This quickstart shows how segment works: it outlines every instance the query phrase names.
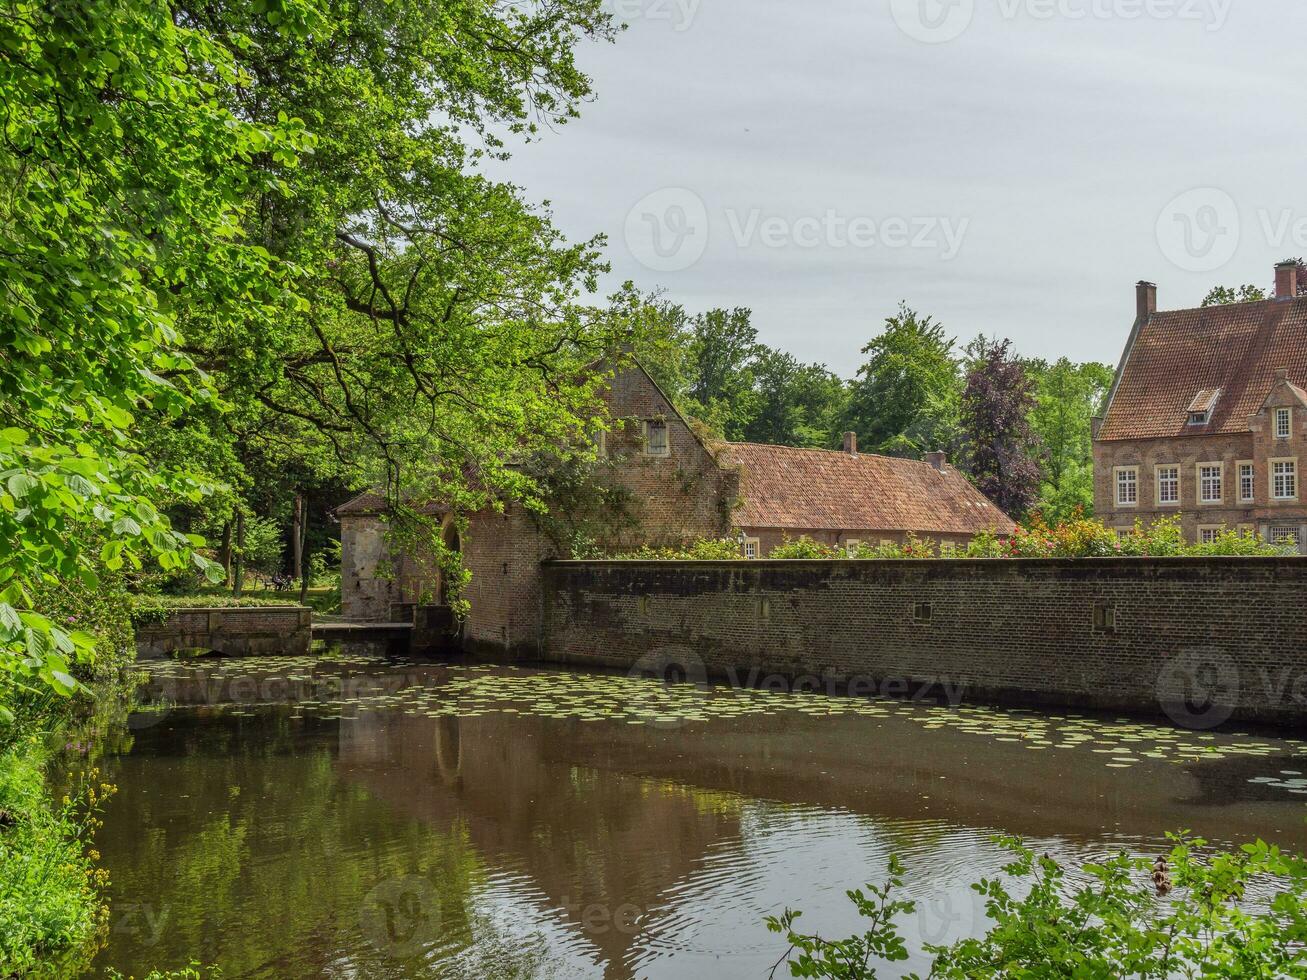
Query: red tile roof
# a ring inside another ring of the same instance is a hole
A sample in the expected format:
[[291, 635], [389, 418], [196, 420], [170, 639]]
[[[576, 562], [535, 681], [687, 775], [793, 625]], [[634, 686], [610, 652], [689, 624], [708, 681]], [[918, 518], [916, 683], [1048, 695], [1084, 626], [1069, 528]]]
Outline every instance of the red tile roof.
[[[1271, 300], [1153, 314], [1139, 329], [1129, 349], [1098, 438], [1102, 441], [1247, 432], [1249, 416], [1258, 413], [1282, 369], [1299, 386], [1307, 385], [1307, 296], [1288, 300]], [[1188, 426], [1187, 409], [1204, 390], [1221, 389], [1208, 424]]]
[[720, 462], [742, 467], [741, 486], [742, 508], [735, 513], [734, 524], [747, 528], [781, 528], [799, 530], [873, 530], [971, 534], [986, 530], [1009, 535], [1015, 524], [950, 465], [938, 470], [926, 462], [868, 454], [853, 455], [840, 451], [806, 449], [746, 443], [726, 443], [717, 450]]

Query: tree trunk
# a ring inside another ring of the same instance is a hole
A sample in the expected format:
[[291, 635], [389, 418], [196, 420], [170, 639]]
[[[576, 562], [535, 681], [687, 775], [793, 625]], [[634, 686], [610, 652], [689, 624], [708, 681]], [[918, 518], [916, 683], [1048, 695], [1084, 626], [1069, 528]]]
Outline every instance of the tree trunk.
[[224, 586], [231, 589], [232, 583], [232, 534], [233, 526], [231, 520], [226, 520], [223, 526], [219, 556], [219, 560], [225, 571]]
[[307, 541], [308, 519], [306, 498], [302, 495], [297, 495], [298, 535], [296, 546], [297, 563], [300, 567], [300, 594], [299, 601], [301, 605], [306, 604], [309, 584], [309, 567], [307, 551]]
[[292, 552], [293, 556], [292, 579], [303, 579], [303, 548], [304, 502], [302, 494], [297, 493], [294, 497], [292, 535]]
[[238, 510], [236, 514], [236, 544], [233, 565], [233, 595], [237, 597], [241, 596], [244, 583], [244, 567], [245, 523], [243, 511]]

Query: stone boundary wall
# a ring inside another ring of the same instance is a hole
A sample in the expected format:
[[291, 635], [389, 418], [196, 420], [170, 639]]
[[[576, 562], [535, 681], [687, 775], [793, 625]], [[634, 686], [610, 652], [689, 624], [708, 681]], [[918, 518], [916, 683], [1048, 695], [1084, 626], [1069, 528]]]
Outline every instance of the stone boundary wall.
[[543, 567], [541, 656], [549, 662], [725, 676], [753, 684], [764, 678], [855, 693], [917, 694], [927, 687], [956, 701], [1050, 705], [1166, 716], [1191, 727], [1209, 728], [1229, 719], [1282, 724], [1307, 720], [1307, 558], [1105, 559], [680, 562], [599, 561], [546, 563]]
[[211, 650], [226, 654], [306, 654], [311, 647], [311, 610], [306, 607], [288, 605], [255, 607], [192, 607], [175, 609], [161, 622], [140, 624], [135, 631], [138, 656], [151, 657], [187, 650]]

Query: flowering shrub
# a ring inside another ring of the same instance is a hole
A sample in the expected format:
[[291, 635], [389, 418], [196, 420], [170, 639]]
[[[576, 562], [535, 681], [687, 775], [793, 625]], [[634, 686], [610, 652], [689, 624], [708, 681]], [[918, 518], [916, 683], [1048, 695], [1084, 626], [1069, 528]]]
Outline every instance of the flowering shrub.
[[[1232, 530], [1223, 530], [1209, 543], [1186, 543], [1178, 518], [1167, 518], [1148, 525], [1138, 521], [1131, 532], [1121, 535], [1101, 523], [1078, 513], [1070, 519], [1049, 526], [1038, 513], [1006, 539], [989, 530], [975, 535], [965, 547], [941, 547], [935, 540], [908, 535], [904, 542], [862, 543], [853, 551], [823, 543], [805, 535], [796, 539], [786, 538], [764, 558], [783, 560], [892, 560], [946, 558], [1084, 558], [1125, 556], [1144, 557], [1274, 556], [1294, 553], [1291, 549], [1273, 545], [1260, 537], [1242, 535]], [[615, 557], [627, 559], [666, 560], [741, 560], [741, 547], [735, 539], [704, 539], [680, 549], [645, 548]]]
[[700, 539], [680, 548], [656, 548], [645, 546], [633, 552], [612, 556], [617, 559], [628, 560], [699, 560], [703, 561], [720, 560], [732, 560], [741, 558], [741, 548], [736, 540], [728, 538], [720, 539]]
[[765, 557], [773, 559], [803, 560], [824, 559], [836, 559], [848, 557], [846, 551], [814, 540], [805, 534], [797, 539], [786, 538]]

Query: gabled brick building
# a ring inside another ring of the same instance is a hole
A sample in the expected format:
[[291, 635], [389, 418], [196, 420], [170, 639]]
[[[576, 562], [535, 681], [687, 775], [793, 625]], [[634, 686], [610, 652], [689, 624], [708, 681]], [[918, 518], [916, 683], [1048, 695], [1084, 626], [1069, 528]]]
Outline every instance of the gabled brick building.
[[[603, 527], [595, 542], [607, 551], [620, 552], [646, 545], [673, 546], [704, 538], [738, 539], [743, 557], [763, 557], [785, 538], [806, 535], [836, 546], [905, 540], [909, 533], [945, 544], [963, 544], [982, 530], [1007, 535], [1015, 525], [938, 454], [923, 462], [858, 453], [854, 436], [847, 436], [844, 452], [708, 442], [680, 413], [648, 373], [638, 364], [616, 373], [604, 396], [612, 428], [599, 442], [600, 465], [595, 476], [623, 498], [622, 514]], [[492, 649], [533, 648], [539, 633], [539, 562], [560, 555], [560, 546], [521, 505], [509, 502], [501, 513], [487, 509], [470, 516], [461, 540], [446, 514], [446, 542], [460, 550], [473, 578], [466, 596], [472, 608], [462, 635], [467, 646]], [[405, 605], [439, 600], [439, 573], [419, 555], [390, 556], [385, 537], [384, 500], [367, 492], [338, 508], [342, 541], [342, 607], [350, 619], [379, 620], [402, 614]]]
[[1101, 422], [1095, 423], [1095, 512], [1107, 525], [1123, 530], [1169, 516], [1179, 516], [1187, 540], [1201, 541], [1226, 528], [1307, 549], [1307, 512], [1302, 487], [1302, 466], [1307, 460], [1307, 296], [1300, 296], [1296, 263], [1278, 265], [1276, 296], [1271, 300], [1159, 313], [1154, 284], [1142, 282], [1137, 285], [1137, 315]]

